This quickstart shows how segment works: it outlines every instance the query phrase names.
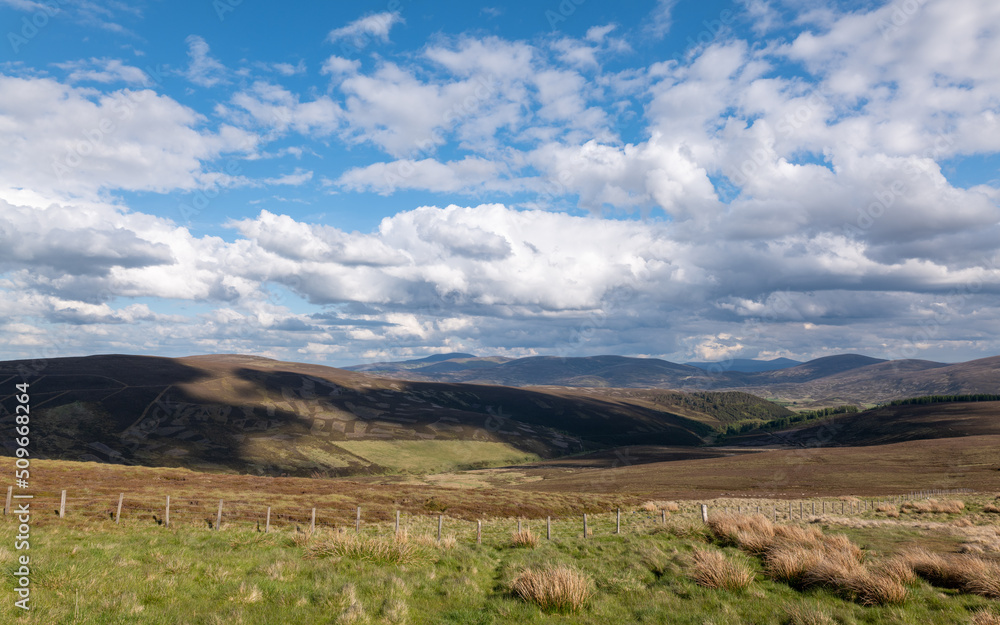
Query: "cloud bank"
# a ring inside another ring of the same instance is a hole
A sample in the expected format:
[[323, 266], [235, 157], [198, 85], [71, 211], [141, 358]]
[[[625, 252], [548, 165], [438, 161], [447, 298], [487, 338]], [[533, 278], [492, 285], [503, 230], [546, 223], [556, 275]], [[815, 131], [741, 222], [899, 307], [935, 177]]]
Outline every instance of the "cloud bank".
[[[59, 354], [123, 351], [177, 354], [238, 351], [335, 364], [454, 350], [513, 355], [613, 353], [687, 359], [790, 356], [802, 359], [853, 350], [884, 357], [956, 360], [999, 353], [1000, 199], [996, 178], [957, 175], [1000, 152], [1000, 8], [986, 0], [927, 1], [909, 13], [892, 4], [870, 10], [802, 12], [790, 24], [768, 3], [752, 2], [740, 18], [760, 40], [721, 31], [681, 57], [636, 64], [635, 47], [671, 34], [673, 2], [660, 2], [647, 30], [597, 24], [579, 39], [558, 33], [528, 41], [465, 33], [438, 37], [400, 57], [346, 58], [341, 51], [309, 69], [323, 88], [307, 89], [223, 67], [199, 35], [186, 39], [189, 66], [179, 73], [195, 87], [217, 89], [214, 105], [197, 108], [121, 59], [93, 58], [62, 63], [63, 77], [19, 72], [0, 79], [0, 198], [0, 329], [8, 357], [32, 357], [48, 341]], [[125, 195], [271, 186], [320, 188], [316, 212], [351, 197], [401, 199], [372, 231], [358, 232], [293, 211], [262, 210], [225, 220], [218, 234], [199, 234], [177, 217], [130, 201]], [[254, 162], [324, 153], [325, 148], [360, 155], [338, 168], [309, 164], [258, 175], [219, 169], [227, 158]], [[363, 39], [384, 46], [403, 16], [387, 12], [364, 17], [329, 32], [326, 44]], [[405, 203], [415, 192], [433, 197], [427, 205]], [[289, 78], [307, 72], [287, 63]]]

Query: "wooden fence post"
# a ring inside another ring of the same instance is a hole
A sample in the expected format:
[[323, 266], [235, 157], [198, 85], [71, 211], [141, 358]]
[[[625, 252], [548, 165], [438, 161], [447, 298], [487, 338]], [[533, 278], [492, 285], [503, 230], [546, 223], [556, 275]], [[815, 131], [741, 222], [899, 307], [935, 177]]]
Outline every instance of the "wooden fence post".
[[168, 494], [166, 497], [165, 515], [164, 518], [164, 523], [165, 527], [169, 528], [170, 522], [170, 497]]
[[588, 538], [587, 537], [588, 531], [587, 517], [586, 513], [583, 513], [583, 529], [584, 539]]
[[666, 511], [665, 509], [661, 509], [661, 524], [665, 524], [666, 516]]
[[621, 514], [620, 508], [617, 509], [616, 518], [616, 534], [620, 534], [621, 516], [620, 512]]
[[705, 504], [701, 504], [701, 513], [702, 519], [704, 523], [708, 523], [708, 506]]
[[799, 515], [800, 521], [803, 517], [803, 503], [804, 502], [800, 501], [800, 517]]
[[63, 519], [65, 515], [66, 497], [66, 490], [61, 490], [61, 498], [59, 512], [59, 517]]
[[311, 511], [310, 534], [314, 533], [315, 531], [316, 508], [314, 506]]
[[268, 505], [266, 515], [265, 528], [264, 532], [269, 534], [270, 525], [271, 511], [271, 507], [269, 506]]
[[477, 520], [477, 533], [476, 540], [477, 544], [481, 544], [482, 542], [482, 522], [481, 520]]
[[437, 541], [440, 542], [442, 537], [443, 517], [443, 515], [439, 515], [438, 524], [437, 537]]
[[223, 507], [223, 501], [224, 500], [220, 499], [219, 504], [216, 523], [216, 532], [221, 530], [222, 517]]
[[120, 495], [116, 511], [115, 518], [115, 524], [119, 524], [120, 517], [123, 504], [124, 493], [120, 493]]
[[517, 523], [517, 533], [521, 533], [522, 529], [522, 523], [520, 518], [518, 518]]
[[362, 507], [358, 506], [356, 512], [356, 532], [360, 534], [361, 520], [361, 508]]
[[400, 531], [400, 511], [397, 509], [395, 513], [395, 534], [398, 535]]
[[4, 516], [9, 515], [10, 511], [12, 499], [13, 486], [8, 486], [5, 505], [4, 510]]
[[551, 540], [551, 517], [547, 515], [546, 528], [546, 538], [547, 540]]

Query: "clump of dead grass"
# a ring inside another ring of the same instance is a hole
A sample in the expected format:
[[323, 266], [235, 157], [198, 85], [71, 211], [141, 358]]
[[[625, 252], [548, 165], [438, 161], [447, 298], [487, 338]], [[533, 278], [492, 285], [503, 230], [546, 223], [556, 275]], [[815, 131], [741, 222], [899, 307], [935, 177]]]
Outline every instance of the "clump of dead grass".
[[817, 608], [795, 605], [785, 607], [785, 612], [788, 619], [788, 625], [836, 625], [836, 621], [830, 616], [821, 610]]
[[363, 604], [358, 597], [356, 586], [351, 583], [347, 583], [344, 587], [339, 598], [339, 602], [341, 610], [339, 615], [335, 623], [347, 625], [365, 621], [367, 617]]
[[540, 569], [525, 568], [513, 581], [510, 587], [513, 593], [525, 601], [536, 604], [544, 610], [551, 610], [563, 612], [575, 612], [585, 605], [593, 593], [593, 581], [585, 575], [567, 566], [559, 566]]
[[894, 504], [883, 504], [876, 507], [876, 512], [884, 514], [890, 518], [897, 518], [900, 516], [900, 512], [899, 507]]
[[810, 563], [803, 572], [802, 579], [805, 585], [816, 585], [834, 589], [845, 597], [865, 605], [901, 604], [906, 600], [907, 592], [902, 583], [888, 575], [882, 575], [858, 562], [848, 551], [827, 551]]
[[1000, 514], [1000, 506], [992, 504], [986, 504], [983, 508], [983, 512], [985, 513]]
[[700, 585], [715, 589], [738, 590], [747, 588], [754, 580], [755, 576], [748, 563], [727, 557], [724, 553], [714, 550], [695, 549], [693, 557], [693, 563], [692, 578]]
[[644, 510], [648, 512], [659, 512], [664, 509], [668, 512], [675, 512], [679, 511], [680, 507], [678, 503], [673, 501], [651, 500], [643, 503], [641, 507]]
[[306, 548], [306, 556], [311, 558], [340, 557], [390, 564], [405, 564], [422, 558], [423, 553], [418, 545], [404, 537], [396, 537], [389, 539], [378, 537], [368, 537], [349, 534], [334, 534], [330, 539], [313, 541]]
[[796, 545], [809, 546], [817, 544], [823, 535], [821, 530], [817, 527], [813, 526], [803, 528], [795, 525], [777, 525], [775, 528], [775, 534], [779, 542], [783, 544], [792, 544]]
[[263, 592], [255, 585], [249, 585], [245, 582], [241, 582], [238, 593], [230, 597], [230, 601], [248, 604], [257, 603], [263, 599]]
[[915, 513], [919, 514], [936, 513], [957, 514], [962, 512], [965, 506], [964, 502], [956, 500], [943, 500], [930, 499], [921, 501], [908, 501], [903, 504], [901, 508], [903, 513]]
[[973, 614], [971, 621], [971, 625], [1000, 625], [1000, 615], [987, 609], [982, 609]]
[[709, 529], [718, 542], [734, 545], [746, 552], [763, 557], [766, 569], [771, 577], [796, 587], [821, 586], [829, 588], [852, 600], [865, 605], [900, 604], [906, 599], [906, 567], [897, 562], [882, 568], [866, 565], [863, 551], [844, 534], [826, 535], [816, 526], [804, 527], [792, 525], [775, 525], [761, 515], [748, 516], [721, 514], [709, 519]]
[[736, 546], [750, 553], [758, 555], [764, 554], [773, 542], [775, 537], [775, 527], [766, 517], [759, 515], [739, 515], [728, 513], [714, 515], [708, 519], [708, 527], [715, 538], [721, 542]]
[[531, 532], [529, 528], [521, 531], [512, 532], [511, 537], [511, 544], [515, 547], [524, 547], [533, 549], [537, 547], [539, 543], [539, 537]]
[[969, 554], [943, 554], [933, 553], [923, 549], [916, 549], [902, 553], [901, 557], [917, 575], [936, 585], [956, 589], [966, 593], [975, 594], [991, 598], [1000, 598], [1000, 564]]
[[913, 570], [904, 559], [898, 556], [888, 557], [875, 562], [872, 566], [873, 571], [881, 576], [893, 579], [906, 586], [913, 586], [917, 581], [917, 577]]
[[703, 542], [709, 542], [710, 532], [701, 521], [693, 521], [689, 519], [676, 519], [671, 521], [661, 529], [653, 530], [654, 534], [662, 531], [674, 537], [688, 539]]

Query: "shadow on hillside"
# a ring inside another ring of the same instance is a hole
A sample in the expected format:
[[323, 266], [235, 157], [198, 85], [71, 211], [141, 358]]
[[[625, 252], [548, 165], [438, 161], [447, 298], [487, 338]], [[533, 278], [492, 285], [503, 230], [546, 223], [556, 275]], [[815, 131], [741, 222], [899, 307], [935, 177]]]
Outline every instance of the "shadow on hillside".
[[495, 386], [391, 381], [313, 365], [296, 366], [252, 357], [229, 356], [176, 359], [142, 356], [109, 355], [0, 363], [0, 374], [8, 388], [0, 389], [3, 426], [13, 425], [14, 387], [24, 373], [30, 385], [34, 453], [39, 457], [156, 466], [181, 466], [203, 470], [224, 470], [273, 475], [347, 475], [382, 471], [337, 445], [349, 439], [476, 440], [503, 442], [520, 451], [548, 458], [590, 450], [637, 444], [698, 445], [710, 428], [704, 424], [662, 411], [580, 395]]

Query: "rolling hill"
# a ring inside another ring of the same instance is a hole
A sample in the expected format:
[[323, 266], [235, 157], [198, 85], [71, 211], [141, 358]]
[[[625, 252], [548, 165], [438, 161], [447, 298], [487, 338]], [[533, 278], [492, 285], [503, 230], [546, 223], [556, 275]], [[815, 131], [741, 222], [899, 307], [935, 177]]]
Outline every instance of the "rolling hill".
[[956, 364], [947, 364], [921, 360], [882, 361], [844, 370], [787, 378], [780, 375], [787, 372], [795, 376], [799, 367], [756, 375], [742, 388], [755, 394], [794, 400], [802, 403], [817, 402], [829, 405], [849, 403], [863, 405], [874, 405], [895, 399], [934, 394], [992, 393], [1000, 387], [1000, 357], [992, 357]]
[[742, 359], [733, 359], [729, 361], [699, 362], [686, 362], [682, 364], [710, 371], [719, 371], [756, 372], [778, 370], [803, 364], [802, 362], [786, 358], [778, 358], [770, 360]]
[[727, 443], [731, 444], [772, 446], [776, 444], [801, 447], [858, 446], [880, 445], [927, 439], [993, 436], [1000, 436], [1000, 401], [983, 401], [979, 402], [949, 402], [884, 406], [857, 413], [839, 415], [769, 433], [750, 433], [739, 436], [727, 437]]
[[107, 355], [42, 361], [0, 363], [3, 413], [0, 426], [12, 425], [14, 384], [26, 366], [38, 367], [31, 379], [33, 453], [53, 458], [278, 475], [348, 475], [405, 470], [420, 471], [506, 463], [628, 444], [699, 445], [716, 429], [747, 411], [771, 417], [787, 415], [788, 410], [745, 393], [702, 393], [694, 396], [666, 392], [559, 388], [525, 388], [449, 383], [406, 382], [316, 365], [283, 362], [251, 356], [215, 355], [173, 359], [142, 356]]
[[729, 369], [703, 368], [656, 359], [603, 356], [571, 358], [535, 357], [510, 360], [505, 358], [460, 358], [439, 360], [431, 364], [393, 370], [386, 364], [379, 375], [405, 380], [492, 384], [511, 386], [555, 385], [573, 387], [656, 388], [690, 391], [705, 390], [736, 390], [795, 403], [802, 409], [843, 404], [873, 405], [894, 399], [931, 394], [990, 393], [1000, 388], [1000, 357], [985, 358], [964, 363], [950, 364], [921, 360], [884, 360], [856, 354], [842, 354], [817, 359], [793, 366], [767, 370], [741, 371], [734, 367]]

